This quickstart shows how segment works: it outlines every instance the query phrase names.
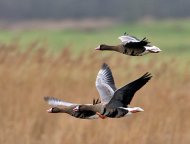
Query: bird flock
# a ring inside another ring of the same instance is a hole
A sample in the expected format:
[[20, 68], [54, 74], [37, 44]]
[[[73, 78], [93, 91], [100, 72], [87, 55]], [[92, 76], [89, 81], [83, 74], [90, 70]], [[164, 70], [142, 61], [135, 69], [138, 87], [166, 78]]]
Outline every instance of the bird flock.
[[[48, 104], [52, 106], [47, 112], [52, 113], [66, 113], [74, 117], [84, 119], [95, 119], [102, 118], [100, 119], [111, 118], [119, 118], [127, 116], [136, 113], [144, 111], [141, 107], [131, 107], [129, 106], [136, 92], [140, 89], [151, 79], [152, 75], [148, 72], [143, 75], [139, 78], [127, 84], [120, 88], [116, 88], [114, 79], [110, 67], [105, 63], [103, 63], [97, 75], [95, 84], [101, 100], [97, 99], [97, 100], [93, 99], [93, 104], [82, 104], [72, 103], [66, 102], [50, 96], [45, 96], [44, 99]], [[106, 50], [110, 51], [114, 51], [125, 54], [131, 56], [142, 56], [149, 53], [158, 53], [161, 51], [157, 46], [151, 45], [149, 41], [145, 38], [140, 40], [133, 36], [127, 35], [125, 32], [124, 35], [120, 36], [121, 44], [113, 46], [108, 45], [104, 44], [99, 45], [96, 49], [102, 51]]]

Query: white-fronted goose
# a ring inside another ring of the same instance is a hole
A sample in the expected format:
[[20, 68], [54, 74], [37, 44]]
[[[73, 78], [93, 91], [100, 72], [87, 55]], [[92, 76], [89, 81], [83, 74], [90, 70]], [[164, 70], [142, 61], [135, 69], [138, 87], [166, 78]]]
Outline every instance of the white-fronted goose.
[[[93, 99], [93, 105], [102, 102], [100, 103], [103, 105], [107, 104], [111, 99], [113, 96], [115, 90], [116, 90], [114, 81], [111, 70], [108, 65], [104, 63], [98, 73], [97, 76], [95, 84], [100, 96], [100, 102], [97, 98], [97, 100]], [[54, 106], [54, 107], [47, 110], [50, 113], [67, 113], [72, 116], [79, 118], [87, 119], [91, 119], [100, 118], [96, 114], [95, 112], [89, 111], [79, 112], [81, 111], [73, 111], [74, 108], [78, 106], [80, 106], [80, 104], [71, 103], [67, 102], [51, 97], [44, 97], [44, 100], [48, 102], [48, 104]], [[88, 105], [92, 105], [92, 104], [86, 104]], [[61, 108], [59, 107], [57, 106], [61, 106]]]
[[126, 35], [126, 32], [124, 35], [119, 37], [120, 41], [121, 39], [122, 44], [114, 46], [110, 46], [105, 44], [102, 44], [95, 49], [98, 50], [105, 50], [116, 51], [127, 55], [134, 56], [140, 56], [150, 53], [157, 53], [161, 51], [158, 47], [151, 45], [150, 44], [146, 38], [144, 38], [141, 40], [140, 40], [135, 37], [128, 35]]
[[105, 105], [101, 104], [96, 104], [92, 106], [88, 105], [83, 105], [77, 106], [72, 110], [77, 111], [91, 111], [95, 112], [102, 118], [110, 117], [111, 118], [118, 118], [122, 117], [135, 113], [143, 111], [144, 110], [139, 107], [128, 107], [135, 93], [148, 82], [151, 78], [152, 77], [150, 73], [147, 73], [143, 75], [143, 76], [136, 80], [130, 83], [115, 91], [113, 96], [109, 102], [109, 103]]
[[[96, 114], [96, 112], [90, 111], [82, 111], [84, 112], [77, 111], [73, 111], [73, 110], [75, 107], [81, 105], [79, 104], [71, 103], [60, 100], [56, 98], [50, 97], [44, 97], [44, 100], [49, 103], [47, 104], [54, 106], [48, 110], [47, 111], [47, 112], [52, 113], [66, 113], [74, 117], [84, 119], [96, 119], [100, 117]], [[99, 100], [93, 100], [93, 104], [85, 104], [87, 105], [91, 105], [98, 104], [99, 102]]]

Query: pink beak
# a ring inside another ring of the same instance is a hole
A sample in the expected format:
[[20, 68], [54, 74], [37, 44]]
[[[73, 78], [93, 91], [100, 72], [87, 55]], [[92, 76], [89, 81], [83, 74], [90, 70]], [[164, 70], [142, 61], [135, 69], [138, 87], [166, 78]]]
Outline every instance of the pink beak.
[[53, 112], [52, 111], [52, 108], [51, 108], [46, 111], [49, 113]]
[[95, 47], [95, 50], [100, 50], [100, 46], [99, 45], [96, 49]]

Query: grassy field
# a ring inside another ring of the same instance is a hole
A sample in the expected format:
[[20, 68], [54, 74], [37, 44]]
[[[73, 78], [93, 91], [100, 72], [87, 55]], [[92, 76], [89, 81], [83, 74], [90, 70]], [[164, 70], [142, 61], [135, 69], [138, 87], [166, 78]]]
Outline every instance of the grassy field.
[[[131, 24], [95, 31], [65, 30], [61, 31], [2, 31], [0, 34], [0, 87], [1, 94], [0, 107], [0, 112], [1, 116], [0, 121], [1, 126], [0, 133], [0, 143], [5, 144], [58, 144], [62, 143], [67, 144], [82, 144], [86, 143], [95, 144], [103, 144], [107, 143], [112, 144], [180, 144], [186, 144], [190, 143], [190, 117], [189, 113], [190, 105], [190, 69], [189, 64], [190, 60], [188, 48], [190, 44], [189, 38], [190, 26], [183, 21], [174, 23], [170, 22], [151, 23]], [[99, 98], [95, 85], [96, 76], [103, 62], [106, 62], [112, 69], [116, 84], [118, 88], [148, 72], [152, 73], [153, 77], [135, 96], [131, 105], [141, 107], [146, 111], [128, 117], [119, 119], [91, 120], [83, 120], [74, 118], [66, 114], [50, 114], [45, 111], [50, 107], [43, 100], [43, 96], [53, 96], [69, 102], [80, 103], [91, 103], [93, 98]], [[146, 55], [142, 57], [130, 57], [118, 53], [106, 52], [99, 52], [92, 49], [101, 43], [107, 43], [114, 44], [118, 43], [117, 37], [125, 31], [143, 38], [145, 36], [164, 51], [158, 54]], [[57, 52], [57, 54], [50, 53], [49, 49]], [[77, 56], [75, 55], [76, 50]]]
[[132, 35], [136, 36], [140, 39], [146, 37], [155, 45], [161, 48], [165, 52], [162, 54], [171, 55], [179, 54], [185, 55], [190, 53], [190, 47], [189, 49], [190, 43], [189, 39], [190, 29], [190, 20], [168, 20], [166, 21], [142, 21], [134, 23], [122, 24], [96, 29], [71, 29], [49, 30], [16, 30], [12, 31], [8, 30], [0, 30], [0, 42], [8, 44], [13, 42], [19, 43], [21, 48], [26, 49], [28, 46], [28, 44], [38, 43], [37, 47], [44, 46], [55, 52], [61, 50], [65, 47], [69, 47], [73, 49], [76, 53], [80, 52], [84, 50], [94, 49], [96, 47], [100, 44], [104, 43], [109, 44], [117, 44], [121, 42], [117, 38], [125, 32]]

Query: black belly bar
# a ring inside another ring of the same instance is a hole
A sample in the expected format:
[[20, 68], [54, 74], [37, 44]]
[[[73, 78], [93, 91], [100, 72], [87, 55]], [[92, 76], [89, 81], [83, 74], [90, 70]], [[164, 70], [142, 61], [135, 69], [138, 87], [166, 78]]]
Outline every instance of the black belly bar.
[[105, 110], [105, 112], [101, 115], [103, 115], [107, 117], [114, 118], [118, 118], [122, 117], [128, 113], [128, 110], [125, 110], [120, 108], [117, 108], [113, 109]]

